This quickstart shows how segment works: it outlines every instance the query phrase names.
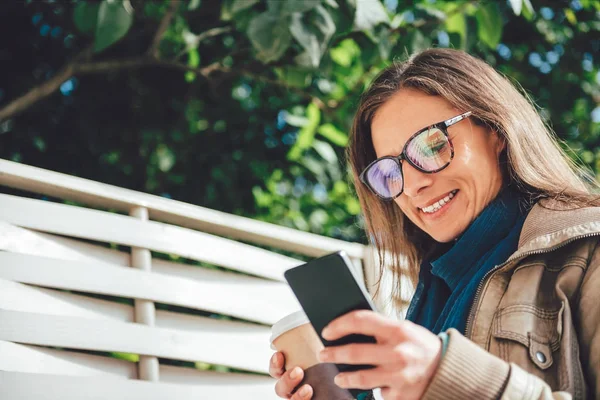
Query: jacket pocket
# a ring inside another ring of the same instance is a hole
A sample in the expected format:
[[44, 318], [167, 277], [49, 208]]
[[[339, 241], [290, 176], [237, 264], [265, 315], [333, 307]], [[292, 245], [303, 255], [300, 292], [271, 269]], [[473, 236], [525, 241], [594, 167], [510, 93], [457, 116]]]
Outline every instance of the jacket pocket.
[[[553, 310], [544, 309], [531, 305], [517, 305], [509, 306], [498, 311], [495, 315], [492, 330], [493, 337], [519, 343], [527, 348], [530, 361], [542, 370], [548, 369], [553, 363], [553, 354], [559, 347], [562, 334], [562, 314], [564, 307], [564, 302], [559, 309]], [[510, 359], [510, 347], [505, 357]]]

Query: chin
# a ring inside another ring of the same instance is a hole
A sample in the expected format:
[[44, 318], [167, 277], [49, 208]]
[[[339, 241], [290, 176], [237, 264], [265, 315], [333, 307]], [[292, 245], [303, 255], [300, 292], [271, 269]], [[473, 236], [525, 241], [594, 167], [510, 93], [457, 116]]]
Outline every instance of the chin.
[[441, 235], [437, 234], [439, 235], [429, 235], [437, 242], [442, 243], [446, 243], [450, 242], [454, 240], [459, 236], [457, 235]]

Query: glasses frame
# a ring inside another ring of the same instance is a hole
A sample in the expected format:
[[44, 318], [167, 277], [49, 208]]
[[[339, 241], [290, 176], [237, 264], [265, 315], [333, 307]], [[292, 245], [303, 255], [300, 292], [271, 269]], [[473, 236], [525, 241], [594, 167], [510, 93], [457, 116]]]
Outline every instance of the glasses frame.
[[[410, 137], [404, 145], [401, 153], [397, 156], [384, 156], [376, 159], [369, 164], [362, 172], [359, 176], [360, 181], [368, 187], [371, 192], [381, 199], [387, 201], [393, 200], [400, 196], [404, 190], [404, 178], [402, 168], [402, 161], [406, 160], [410, 165], [422, 173], [431, 174], [439, 172], [448, 167], [453, 159], [454, 155], [454, 148], [447, 129], [448, 128], [453, 125], [472, 115], [471, 110], [443, 121], [439, 122], [419, 130]], [[447, 138], [451, 153], [450, 159], [444, 166], [433, 171], [425, 170], [413, 163], [406, 155], [407, 146], [411, 143], [412, 140], [421, 134], [433, 128], [438, 128]], [[379, 194], [371, 185], [366, 178], [366, 174], [369, 169], [378, 162], [385, 159], [390, 159], [396, 162], [399, 167], [402, 180], [402, 189], [398, 194], [392, 197], [385, 197]]]

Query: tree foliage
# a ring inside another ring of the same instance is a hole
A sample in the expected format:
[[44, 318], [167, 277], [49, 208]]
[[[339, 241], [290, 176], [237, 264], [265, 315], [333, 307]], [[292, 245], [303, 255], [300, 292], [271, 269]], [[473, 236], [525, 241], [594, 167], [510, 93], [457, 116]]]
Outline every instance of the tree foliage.
[[15, 1], [4, 6], [1, 25], [3, 43], [0, 52], [4, 72], [0, 81], [0, 157], [332, 236], [350, 240], [363, 240], [359, 206], [350, 183], [343, 156], [352, 116], [361, 93], [379, 71], [394, 60], [402, 60], [411, 53], [432, 46], [462, 48], [482, 58], [525, 87], [559, 137], [574, 149], [573, 157], [600, 172], [600, 75], [598, 70], [600, 2], [593, 0], [538, 0], [479, 1], [469, 0], [192, 0], [170, 1], [112, 0]]

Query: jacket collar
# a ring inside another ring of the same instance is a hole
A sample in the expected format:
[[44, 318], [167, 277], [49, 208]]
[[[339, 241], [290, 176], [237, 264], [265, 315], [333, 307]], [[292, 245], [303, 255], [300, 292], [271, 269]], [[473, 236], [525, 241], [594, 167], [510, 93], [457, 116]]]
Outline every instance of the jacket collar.
[[574, 208], [561, 201], [547, 199], [539, 202], [533, 206], [526, 219], [519, 240], [518, 249], [509, 259], [519, 258], [529, 252], [544, 252], [568, 243], [568, 242], [588, 236], [600, 235], [600, 207]]

